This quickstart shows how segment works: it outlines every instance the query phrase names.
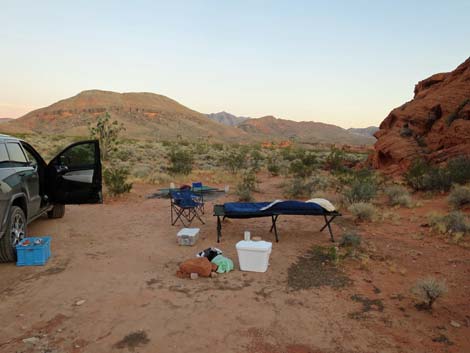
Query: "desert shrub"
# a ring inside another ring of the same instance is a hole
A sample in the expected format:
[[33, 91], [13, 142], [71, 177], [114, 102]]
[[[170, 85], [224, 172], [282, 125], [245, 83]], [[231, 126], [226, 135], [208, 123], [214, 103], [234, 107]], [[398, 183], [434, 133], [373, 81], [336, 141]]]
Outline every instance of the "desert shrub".
[[330, 152], [325, 161], [325, 165], [326, 167], [334, 172], [342, 172], [346, 170], [348, 168], [345, 168], [344, 164], [346, 160], [346, 156], [345, 152], [341, 150], [334, 147], [333, 146]]
[[377, 186], [375, 182], [370, 179], [364, 179], [362, 180], [358, 179], [353, 181], [351, 185], [344, 193], [344, 197], [349, 203], [368, 202], [376, 196], [377, 192]]
[[278, 176], [280, 172], [281, 168], [277, 156], [272, 155], [272, 156], [269, 157], [267, 163], [267, 169], [269, 173], [273, 176]]
[[454, 208], [459, 208], [465, 205], [469, 205], [470, 203], [470, 188], [469, 186], [465, 186], [455, 185], [452, 189], [449, 195], [448, 200], [450, 205]]
[[284, 195], [289, 198], [297, 198], [310, 197], [313, 192], [315, 191], [314, 184], [309, 181], [307, 181], [303, 178], [296, 177], [298, 178], [294, 178], [289, 182], [288, 180], [283, 187], [284, 191]]
[[330, 178], [327, 177], [320, 174], [316, 174], [310, 178], [309, 179], [311, 186], [312, 184], [313, 189], [311, 193], [315, 191], [325, 190], [330, 186], [331, 182]]
[[354, 216], [355, 220], [362, 221], [371, 221], [376, 217], [377, 211], [376, 213], [376, 209], [372, 204], [365, 202], [358, 202], [350, 205], [348, 209], [352, 214]]
[[168, 156], [170, 163], [169, 172], [172, 174], [180, 174], [187, 175], [192, 172], [193, 160], [193, 156], [191, 152], [178, 146], [173, 146], [170, 150]]
[[249, 155], [250, 159], [250, 164], [251, 168], [255, 171], [259, 171], [261, 169], [261, 165], [264, 158], [260, 151], [256, 148], [252, 150]]
[[305, 178], [311, 176], [315, 168], [316, 162], [316, 157], [314, 153], [309, 151], [305, 151], [301, 150], [304, 152], [296, 152], [296, 159], [292, 160], [289, 167], [289, 171], [294, 177], [299, 178]]
[[436, 230], [441, 233], [457, 234], [465, 234], [470, 232], [470, 222], [468, 218], [462, 212], [458, 211], [453, 211], [446, 215], [442, 216], [436, 215], [429, 215], [429, 221], [430, 225]]
[[392, 185], [384, 189], [385, 194], [388, 198], [388, 204], [392, 206], [400, 206], [411, 207], [412, 203], [412, 200], [410, 195], [407, 189], [404, 187], [400, 185]]
[[132, 183], [127, 183], [127, 179], [129, 176], [129, 171], [127, 168], [119, 167], [111, 167], [104, 170], [103, 176], [106, 187], [107, 186], [109, 193], [113, 196], [121, 194], [130, 192], [132, 187]]
[[447, 287], [445, 282], [432, 277], [427, 278], [419, 279], [411, 289], [411, 291], [416, 297], [420, 302], [420, 306], [427, 309], [431, 309], [435, 301], [442, 296], [447, 293]]
[[151, 170], [150, 166], [146, 165], [142, 165], [144, 166], [137, 166], [133, 168], [133, 176], [134, 176], [141, 179], [146, 177], [150, 174]]
[[409, 186], [416, 190], [421, 190], [425, 191], [430, 190], [449, 190], [451, 183], [445, 169], [432, 166], [427, 162], [423, 160], [418, 160], [413, 162], [410, 168], [405, 174], [405, 179]]
[[165, 173], [158, 171], [153, 171], [147, 176], [146, 181], [152, 184], [158, 184], [156, 185], [167, 184], [167, 186], [170, 182], [174, 180], [171, 176]]
[[232, 174], [234, 174], [246, 168], [247, 152], [245, 149], [239, 148], [232, 148], [223, 155], [220, 161], [222, 165], [226, 167]]
[[113, 156], [122, 161], [128, 161], [133, 155], [134, 154], [132, 150], [128, 148], [121, 148], [117, 150], [116, 150]]
[[257, 190], [257, 180], [255, 172], [252, 170], [248, 170], [243, 173], [241, 181], [237, 184], [236, 193], [239, 197], [239, 201], [248, 202], [253, 200], [252, 192]]
[[361, 237], [356, 232], [350, 231], [348, 231], [343, 234], [339, 244], [342, 247], [349, 247], [356, 248], [360, 246], [361, 244]]
[[438, 167], [430, 165], [429, 163], [423, 160], [418, 160], [413, 163], [407, 173], [405, 173], [405, 179], [410, 186], [415, 190], [429, 191], [433, 190], [446, 191], [450, 189], [452, 184], [464, 184], [470, 181], [470, 158], [466, 156], [461, 156], [449, 161], [446, 166]]
[[447, 170], [452, 183], [457, 184], [465, 184], [470, 181], [470, 156], [459, 156], [449, 161], [446, 167]]

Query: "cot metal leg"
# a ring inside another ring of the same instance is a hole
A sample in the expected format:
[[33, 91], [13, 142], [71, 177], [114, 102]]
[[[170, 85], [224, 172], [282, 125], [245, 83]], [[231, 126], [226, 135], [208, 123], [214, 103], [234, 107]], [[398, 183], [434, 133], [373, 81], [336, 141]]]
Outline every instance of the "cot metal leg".
[[321, 233], [325, 228], [328, 228], [330, 235], [331, 242], [335, 242], [330, 223], [338, 216], [334, 215], [333, 215], [329, 220], [325, 214], [324, 216], [325, 224], [320, 230]]
[[220, 216], [217, 216], [217, 243], [221, 242], [220, 241], [222, 225], [221, 223]]
[[278, 220], [278, 215], [274, 216], [272, 216], [272, 225], [270, 231], [271, 233], [273, 229], [274, 230], [276, 242], [278, 242], [279, 241], [278, 236], [276, 224], [277, 218]]
[[272, 232], [274, 228], [274, 223], [277, 221], [278, 215], [274, 216], [272, 216], [273, 220], [273, 223], [270, 229], [270, 232]]

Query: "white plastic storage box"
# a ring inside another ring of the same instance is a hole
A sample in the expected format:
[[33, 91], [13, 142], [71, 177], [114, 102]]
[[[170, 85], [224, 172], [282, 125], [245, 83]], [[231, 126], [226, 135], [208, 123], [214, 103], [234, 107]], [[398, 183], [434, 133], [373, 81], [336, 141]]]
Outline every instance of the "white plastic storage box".
[[179, 244], [180, 245], [191, 246], [195, 244], [199, 236], [199, 233], [200, 229], [198, 228], [182, 228], [177, 234], [177, 240]]
[[266, 272], [269, 264], [269, 259], [272, 248], [272, 243], [264, 241], [248, 241], [242, 240], [237, 243], [236, 246], [241, 271]]

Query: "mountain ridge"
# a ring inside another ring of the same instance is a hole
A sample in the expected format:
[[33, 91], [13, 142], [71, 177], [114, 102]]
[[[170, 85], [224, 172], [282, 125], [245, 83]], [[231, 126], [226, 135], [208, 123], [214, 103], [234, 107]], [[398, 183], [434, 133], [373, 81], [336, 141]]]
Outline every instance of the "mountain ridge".
[[226, 112], [221, 112], [223, 117], [227, 117], [229, 125], [215, 121], [208, 116], [191, 109], [168, 97], [150, 92], [128, 92], [122, 93], [100, 90], [85, 90], [74, 96], [60, 100], [48, 106], [34, 110], [17, 119], [3, 123], [1, 130], [6, 133], [45, 133], [78, 136], [88, 135], [88, 126], [107, 111], [113, 119], [126, 126], [126, 138], [172, 140], [177, 139], [198, 140], [202, 139], [217, 142], [238, 142], [243, 143], [295, 139], [300, 142], [313, 143], [368, 145], [376, 141], [371, 137], [357, 135], [335, 125], [308, 121], [300, 122], [268, 116], [260, 118], [250, 118], [238, 117]]

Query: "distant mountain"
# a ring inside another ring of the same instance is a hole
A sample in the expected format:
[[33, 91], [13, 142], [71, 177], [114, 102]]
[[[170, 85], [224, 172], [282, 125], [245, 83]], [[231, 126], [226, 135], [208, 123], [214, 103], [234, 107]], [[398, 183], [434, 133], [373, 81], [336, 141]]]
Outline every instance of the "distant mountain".
[[95, 123], [97, 118], [107, 112], [111, 115], [111, 119], [123, 123], [126, 129], [124, 138], [142, 139], [175, 140], [181, 138], [188, 140], [208, 140], [216, 142], [224, 142], [245, 143], [294, 139], [300, 142], [313, 143], [361, 145], [367, 145], [375, 143], [375, 138], [350, 132], [335, 125], [309, 121], [300, 122], [275, 118], [271, 116], [255, 119], [240, 117], [224, 112], [206, 115], [190, 109], [167, 97], [152, 93], [120, 93], [97, 90], [88, 90], [66, 99], [57, 102], [49, 106], [35, 110], [21, 117], [0, 124], [0, 133], [27, 133], [40, 132], [46, 134], [59, 134], [73, 136], [88, 136], [88, 125]]
[[47, 107], [35, 110], [18, 119], [2, 124], [1, 132], [37, 132], [83, 136], [88, 134], [88, 124], [96, 121], [97, 117], [107, 112], [111, 115], [111, 119], [125, 124], [126, 131], [125, 136], [129, 138], [158, 139], [170, 139], [183, 138], [191, 140], [211, 138], [216, 141], [243, 141], [248, 137], [245, 132], [210, 120], [205, 115], [190, 109], [167, 97], [152, 93], [120, 93], [97, 90], [84, 91], [73, 97], [62, 100]]
[[331, 144], [370, 145], [375, 142], [375, 138], [371, 136], [359, 135], [348, 131], [338, 126], [319, 122], [307, 121], [296, 122], [291, 120], [279, 119], [272, 116], [267, 116], [260, 118], [246, 120], [237, 127], [250, 135], [267, 138], [294, 139], [300, 142], [307, 142]]
[[13, 120], [12, 118], [0, 118], [0, 124]]
[[374, 136], [375, 132], [376, 132], [380, 129], [378, 127], [372, 126], [368, 126], [370, 127], [362, 128], [351, 128], [347, 129], [348, 132], [361, 135], [368, 136]]
[[245, 117], [239, 117], [224, 111], [217, 113], [213, 113], [207, 114], [207, 117], [212, 120], [229, 126], [237, 126], [243, 122], [251, 118]]

